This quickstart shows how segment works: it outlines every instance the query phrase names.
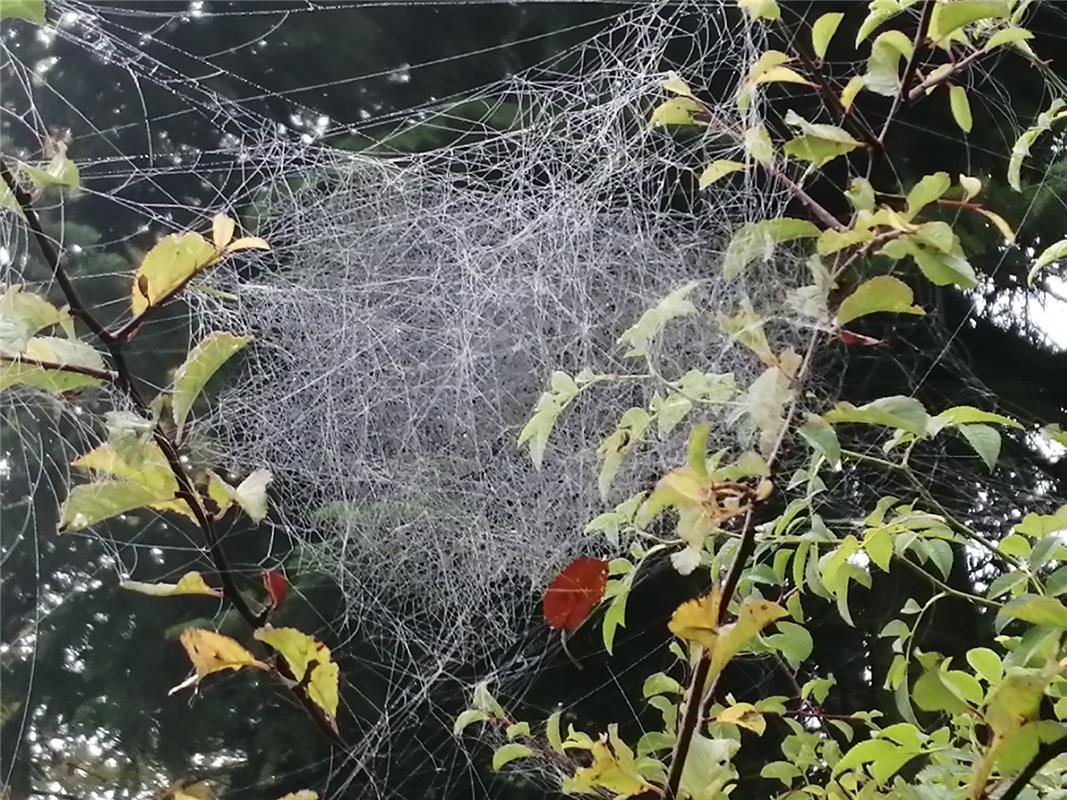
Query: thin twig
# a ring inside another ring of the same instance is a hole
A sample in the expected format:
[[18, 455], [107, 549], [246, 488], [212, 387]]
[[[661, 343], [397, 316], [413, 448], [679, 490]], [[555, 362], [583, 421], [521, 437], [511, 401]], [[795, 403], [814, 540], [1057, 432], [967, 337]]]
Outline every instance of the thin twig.
[[53, 362], [22, 355], [16, 355], [0, 354], [0, 362], [5, 362], [38, 367], [46, 370], [85, 375], [106, 382], [115, 382], [118, 376], [114, 371], [73, 364], [68, 364]]
[[881, 130], [878, 136], [878, 140], [883, 146], [889, 129], [906, 97], [911, 102], [908, 92], [908, 86], [913, 79], [918, 66], [918, 51], [923, 39], [924, 33], [927, 29], [935, 4], [934, 0], [924, 0], [919, 22], [912, 43], [912, 53], [906, 66], [899, 91], [894, 98], [893, 103]]
[[942, 73], [927, 79], [911, 89], [908, 93], [907, 98], [909, 103], [914, 103], [919, 99], [930, 89], [946, 81], [962, 71], [972, 63], [987, 53], [985, 49], [977, 49], [954, 64], [952, 68]]

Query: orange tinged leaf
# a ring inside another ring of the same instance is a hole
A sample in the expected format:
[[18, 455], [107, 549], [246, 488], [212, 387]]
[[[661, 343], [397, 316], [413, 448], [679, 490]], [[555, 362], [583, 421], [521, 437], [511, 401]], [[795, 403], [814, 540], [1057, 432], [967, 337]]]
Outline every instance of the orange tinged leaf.
[[185, 687], [199, 683], [203, 678], [216, 672], [228, 670], [239, 670], [245, 667], [251, 667], [267, 670], [268, 666], [254, 657], [248, 650], [231, 638], [208, 630], [187, 627], [180, 635], [180, 640], [195, 670], [195, 675], [188, 680], [170, 690], [171, 694]]
[[551, 628], [572, 631], [581, 625], [604, 595], [608, 573], [608, 562], [583, 556], [570, 563], [550, 584], [543, 598], [543, 610], [546, 621]]

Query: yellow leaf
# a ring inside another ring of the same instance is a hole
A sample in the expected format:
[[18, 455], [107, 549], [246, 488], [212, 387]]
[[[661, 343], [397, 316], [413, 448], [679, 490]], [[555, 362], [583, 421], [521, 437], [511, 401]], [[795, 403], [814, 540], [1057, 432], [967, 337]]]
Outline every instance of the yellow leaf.
[[852, 76], [841, 93], [841, 102], [842, 106], [846, 112], [850, 110], [851, 106], [859, 92], [866, 87], [866, 83], [862, 76]]
[[639, 771], [634, 753], [618, 735], [617, 725], [609, 725], [608, 735], [603, 735], [588, 748], [593, 761], [590, 766], [579, 768], [572, 777], [564, 779], [562, 789], [565, 794], [579, 793], [584, 794], [605, 790], [614, 794], [615, 800], [622, 800], [642, 794], [652, 788]]
[[72, 488], [62, 506], [59, 527], [59, 533], [83, 530], [97, 523], [131, 511], [157, 503], [163, 499], [158, 492], [150, 488], [126, 481], [100, 481], [76, 486]]
[[264, 642], [281, 654], [298, 684], [304, 681], [308, 671], [312, 670], [307, 685], [307, 696], [327, 714], [331, 720], [335, 718], [339, 701], [338, 690], [339, 668], [332, 660], [330, 651], [324, 644], [294, 628], [274, 628], [269, 626], [256, 630], [253, 635], [256, 639]]
[[739, 703], [725, 709], [718, 714], [715, 721], [733, 724], [752, 731], [761, 736], [766, 728], [766, 720], [755, 708], [751, 703]]
[[222, 597], [222, 592], [207, 585], [198, 571], [191, 571], [182, 576], [176, 584], [160, 583], [147, 583], [136, 581], [123, 581], [119, 583], [120, 588], [148, 595], [161, 597], [181, 595], [206, 595], [216, 597]]
[[264, 239], [257, 237], [242, 237], [230, 243], [225, 250], [226, 253], [232, 253], [248, 249], [254, 249], [268, 251], [271, 249], [269, 245]]
[[131, 293], [131, 305], [134, 316], [140, 316], [152, 305], [164, 300], [200, 271], [215, 261], [218, 254], [214, 246], [198, 233], [187, 233], [167, 235], [147, 253], [134, 277]]
[[267, 670], [268, 666], [255, 658], [248, 650], [231, 638], [208, 630], [187, 627], [180, 635], [180, 640], [195, 670], [195, 676], [170, 690], [171, 694], [189, 685], [195, 685], [205, 677], [216, 672], [228, 670], [236, 671], [246, 667], [250, 667]]
[[674, 611], [668, 624], [671, 633], [684, 640], [697, 642], [710, 651], [715, 647], [718, 636], [717, 616], [720, 601], [719, 590], [717, 585], [710, 594], [685, 602]]
[[788, 611], [776, 603], [759, 598], [745, 600], [742, 604], [736, 622], [720, 627], [718, 639], [711, 653], [711, 675], [717, 675], [735, 655], [746, 647], [769, 624], [788, 615]]
[[301, 791], [290, 793], [278, 799], [280, 800], [318, 800], [318, 794], [311, 790], [301, 790]]
[[232, 241], [235, 229], [235, 221], [226, 214], [218, 214], [213, 219], [212, 239], [216, 249], [220, 251], [225, 250]]

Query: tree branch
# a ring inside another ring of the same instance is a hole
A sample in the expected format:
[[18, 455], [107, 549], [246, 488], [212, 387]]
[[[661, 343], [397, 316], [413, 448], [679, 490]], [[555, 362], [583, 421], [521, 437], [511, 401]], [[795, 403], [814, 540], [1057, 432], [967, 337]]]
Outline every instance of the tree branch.
[[46, 370], [64, 372], [83, 375], [107, 382], [116, 382], [117, 374], [113, 371], [72, 364], [64, 364], [47, 361], [23, 355], [16, 355], [0, 354], [0, 362], [4, 362], [39, 367]]
[[[138, 389], [123, 352], [123, 339], [109, 333], [81, 298], [65, 270], [60, 254], [45, 232], [29, 195], [19, 184], [4, 158], [0, 155], [0, 173], [15, 199], [47, 265], [64, 295], [73, 315], [82, 320], [106, 348], [114, 369], [114, 383], [123, 389], [139, 414], [147, 420], [153, 419], [148, 405]], [[259, 629], [265, 620], [265, 615], [255, 612], [241, 593], [236, 583], [234, 571], [227, 559], [211, 517], [207, 512], [192, 479], [183, 464], [176, 446], [158, 425], [153, 425], [153, 438], [165, 457], [178, 487], [174, 495], [188, 505], [204, 537], [213, 565], [223, 585], [223, 594], [250, 627]], [[335, 742], [344, 746], [337, 733], [313, 706], [306, 694], [293, 690], [296, 696], [320, 728]]]

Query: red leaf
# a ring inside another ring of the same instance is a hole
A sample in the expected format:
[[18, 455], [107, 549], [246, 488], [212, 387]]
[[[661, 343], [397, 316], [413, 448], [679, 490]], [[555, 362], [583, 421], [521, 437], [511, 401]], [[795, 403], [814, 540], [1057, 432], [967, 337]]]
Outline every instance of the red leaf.
[[272, 606], [276, 607], [280, 606], [286, 597], [288, 584], [284, 575], [278, 571], [270, 570], [265, 570], [262, 574], [262, 578], [265, 590], [271, 601]]
[[855, 346], [875, 347], [884, 344], [883, 340], [855, 333], [843, 329], [839, 331], [839, 337], [846, 345]]
[[608, 573], [608, 562], [583, 556], [570, 563], [550, 584], [543, 598], [543, 610], [546, 621], [551, 628], [573, 631], [581, 625], [604, 595]]

